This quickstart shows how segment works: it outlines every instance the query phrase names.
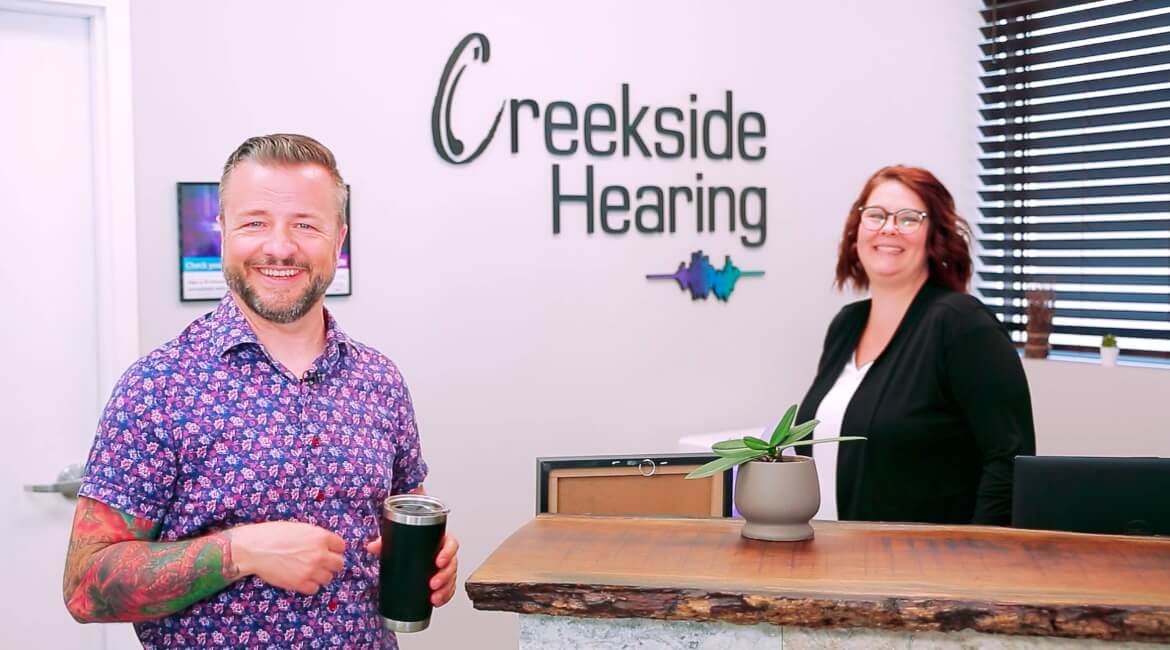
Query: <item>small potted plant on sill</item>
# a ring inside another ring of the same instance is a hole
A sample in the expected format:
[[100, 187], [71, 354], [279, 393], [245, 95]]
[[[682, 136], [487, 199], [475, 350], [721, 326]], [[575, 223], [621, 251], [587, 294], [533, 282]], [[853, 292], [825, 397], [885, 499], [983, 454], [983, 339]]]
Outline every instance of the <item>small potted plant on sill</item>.
[[1103, 366], [1112, 367], [1116, 365], [1119, 353], [1116, 337], [1112, 334], [1105, 334], [1102, 338], [1100, 349], [1101, 362]]
[[734, 489], [735, 506], [746, 521], [741, 532], [744, 537], [772, 541], [799, 541], [813, 538], [813, 530], [809, 522], [820, 507], [819, 485], [814, 461], [810, 457], [782, 454], [786, 449], [822, 443], [866, 439], [857, 435], [816, 440], [810, 437], [819, 421], [813, 420], [794, 426], [797, 409], [795, 404], [790, 406], [768, 440], [751, 436], [718, 442], [712, 446], [714, 453], [721, 457], [689, 473], [686, 478], [702, 478], [739, 466]]

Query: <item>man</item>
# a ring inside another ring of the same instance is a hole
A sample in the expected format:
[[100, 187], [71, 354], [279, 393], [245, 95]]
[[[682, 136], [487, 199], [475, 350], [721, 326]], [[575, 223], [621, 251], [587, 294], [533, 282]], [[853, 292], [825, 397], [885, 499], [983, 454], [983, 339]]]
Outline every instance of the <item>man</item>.
[[[220, 216], [224, 273], [230, 291], [214, 311], [193, 322], [175, 339], [136, 362], [119, 381], [101, 419], [80, 492], [65, 571], [64, 598], [77, 621], [131, 621], [146, 648], [336, 647], [395, 648], [396, 641], [379, 620], [377, 593], [380, 507], [386, 495], [421, 490], [427, 467], [420, 454], [411, 398], [395, 365], [377, 351], [345, 336], [323, 304], [347, 230], [343, 215], [348, 193], [331, 152], [311, 137], [281, 134], [248, 139], [227, 159], [220, 185]], [[447, 535], [437, 558], [431, 600], [437, 606], [449, 601], [455, 589], [458, 541]]]

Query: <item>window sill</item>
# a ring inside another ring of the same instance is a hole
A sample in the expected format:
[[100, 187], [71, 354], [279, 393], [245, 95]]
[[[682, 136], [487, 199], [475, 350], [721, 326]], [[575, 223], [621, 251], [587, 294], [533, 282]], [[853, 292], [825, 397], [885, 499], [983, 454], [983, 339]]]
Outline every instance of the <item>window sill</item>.
[[[1049, 361], [1068, 362], [1102, 366], [1099, 354], [1090, 352], [1079, 352], [1059, 350], [1052, 350], [1045, 359], [1026, 359], [1030, 361]], [[1125, 367], [1148, 368], [1166, 370], [1170, 370], [1170, 360], [1127, 355], [1120, 354], [1117, 363], [1117, 367]], [[1021, 349], [1020, 353], [1022, 358], [1023, 354]]]

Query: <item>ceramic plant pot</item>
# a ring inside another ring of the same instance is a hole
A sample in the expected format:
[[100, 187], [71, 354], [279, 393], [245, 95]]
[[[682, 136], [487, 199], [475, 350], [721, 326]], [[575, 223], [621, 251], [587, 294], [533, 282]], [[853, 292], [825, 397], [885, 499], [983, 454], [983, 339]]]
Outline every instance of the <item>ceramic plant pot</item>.
[[811, 539], [814, 533], [809, 522], [819, 509], [820, 503], [819, 485], [815, 464], [811, 458], [803, 456], [785, 456], [783, 462], [750, 461], [739, 466], [735, 484], [734, 499], [736, 507], [745, 520], [741, 535], [748, 538], [772, 541], [797, 541]]

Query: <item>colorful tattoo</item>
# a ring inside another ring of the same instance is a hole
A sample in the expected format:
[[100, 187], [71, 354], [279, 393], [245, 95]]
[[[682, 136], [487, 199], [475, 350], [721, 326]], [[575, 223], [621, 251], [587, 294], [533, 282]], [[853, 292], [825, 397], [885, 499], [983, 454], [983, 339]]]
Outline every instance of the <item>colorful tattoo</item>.
[[64, 596], [68, 609], [77, 620], [88, 622], [133, 622], [147, 620], [171, 614], [222, 590], [240, 576], [231, 559], [230, 533], [224, 532], [178, 542], [156, 542], [160, 528], [158, 523], [118, 511], [98, 501], [82, 497], [78, 501], [68, 553], [64, 582]]

